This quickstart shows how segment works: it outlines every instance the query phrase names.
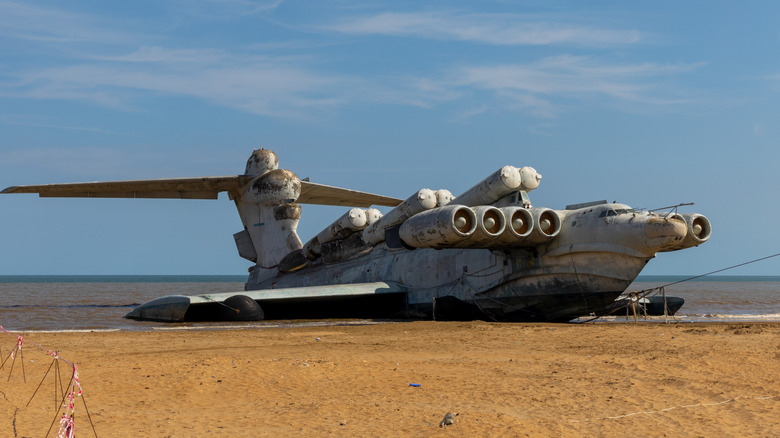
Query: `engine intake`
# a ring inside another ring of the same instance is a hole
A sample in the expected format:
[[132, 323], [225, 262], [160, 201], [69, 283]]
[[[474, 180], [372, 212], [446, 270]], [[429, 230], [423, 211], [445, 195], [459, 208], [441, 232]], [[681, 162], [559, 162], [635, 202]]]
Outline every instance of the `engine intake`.
[[699, 245], [705, 242], [710, 238], [712, 231], [711, 225], [708, 219], [703, 215], [695, 213], [688, 213], [684, 214], [676, 214], [671, 217], [681, 219], [685, 222], [687, 229], [686, 237], [683, 240], [678, 249], [683, 249]]
[[554, 210], [547, 208], [532, 208], [530, 209], [533, 220], [533, 227], [532, 231], [525, 241], [529, 243], [540, 243], [551, 240], [559, 234], [561, 229], [561, 218]]
[[504, 231], [500, 237], [495, 241], [496, 246], [505, 246], [510, 247], [519, 245], [525, 242], [532, 232], [534, 227], [533, 217], [530, 211], [524, 208], [518, 207], [504, 207], [500, 209], [506, 220], [506, 226]]

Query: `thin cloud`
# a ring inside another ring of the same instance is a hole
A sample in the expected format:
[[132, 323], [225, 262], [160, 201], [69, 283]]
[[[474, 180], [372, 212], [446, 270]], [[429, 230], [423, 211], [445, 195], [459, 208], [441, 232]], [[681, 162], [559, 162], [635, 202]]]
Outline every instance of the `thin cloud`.
[[574, 24], [551, 22], [514, 14], [458, 14], [442, 12], [393, 13], [388, 12], [376, 15], [350, 18], [337, 24], [322, 26], [323, 30], [356, 35], [387, 35], [473, 42], [497, 45], [544, 45], [561, 44], [583, 46], [621, 45], [635, 43], [640, 40], [640, 33], [635, 30], [623, 30], [605, 29]]
[[506, 96], [517, 96], [513, 99], [520, 107], [533, 108], [541, 114], [551, 115], [552, 106], [549, 100], [554, 97], [570, 98], [582, 95], [604, 96], [616, 99], [651, 104], [668, 104], [672, 99], [664, 96], [653, 83], [654, 79], [663, 76], [683, 73], [696, 68], [699, 64], [681, 65], [660, 65], [647, 63], [637, 64], [606, 64], [587, 57], [559, 56], [542, 59], [534, 63], [486, 66], [477, 66], [458, 68], [445, 82], [456, 88], [482, 89]]
[[304, 108], [309, 111], [331, 107], [339, 103], [337, 88], [348, 88], [346, 79], [309, 72], [302, 68], [269, 59], [259, 62], [237, 62], [234, 58], [229, 62], [206, 61], [204, 58], [223, 59], [231, 56], [208, 50], [205, 57], [199, 57], [196, 52], [188, 52], [186, 57], [191, 59], [192, 63], [184, 62], [180, 52], [171, 57], [159, 56], [142, 58], [135, 55], [113, 57], [116, 62], [98, 62], [44, 69], [23, 74], [12, 90], [4, 93], [14, 97], [80, 99], [114, 107], [128, 91], [136, 90], [158, 95], [174, 95], [204, 99], [220, 105], [241, 109], [256, 114], [276, 116], [301, 116]]
[[[483, 64], [445, 68], [441, 74], [423, 72], [424, 66], [414, 73], [389, 71], [381, 73], [354, 75], [329, 61], [320, 49], [303, 50], [298, 56], [274, 56], [250, 42], [244, 47], [216, 48], [171, 48], [163, 44], [141, 45], [149, 40], [115, 39], [115, 47], [94, 44], [89, 41], [111, 41], [111, 34], [121, 34], [121, 28], [108, 32], [102, 20], [77, 14], [0, 0], [0, 25], [0, 32], [53, 39], [51, 48], [58, 49], [60, 41], [73, 41], [45, 66], [10, 67], [3, 72], [0, 93], [2, 97], [82, 101], [123, 111], [143, 108], [144, 99], [174, 96], [196, 99], [254, 114], [272, 117], [301, 118], [320, 117], [340, 109], [374, 105], [394, 105], [431, 108], [449, 105], [457, 120], [485, 105], [491, 111], [518, 111], [541, 117], [555, 117], [563, 99], [602, 96], [621, 101], [653, 104], [681, 102], [671, 90], [658, 90], [653, 81], [697, 68], [698, 64], [668, 65], [645, 63], [606, 63], [595, 57], [553, 56], [522, 64]], [[577, 44], [603, 45], [639, 41], [637, 32], [558, 23], [514, 14], [458, 14], [447, 12], [387, 13], [347, 20], [337, 25], [326, 26], [330, 31], [353, 34], [382, 34], [477, 42], [500, 45]], [[280, 1], [253, 2], [242, 0], [196, 0], [191, 4], [252, 10], [271, 10], [279, 7]]]
[[[254, 57], [213, 50], [169, 50], [156, 47], [71, 66], [50, 68], [22, 74], [16, 84], [0, 88], [0, 93], [17, 97], [83, 100], [120, 109], [134, 105], [128, 97], [143, 98], [132, 91], [143, 91], [147, 97], [171, 95], [201, 99], [220, 105], [259, 115], [296, 118], [357, 105], [387, 104], [431, 108], [444, 104], [455, 105], [476, 98], [484, 103], [496, 100], [490, 108], [525, 112], [539, 117], [555, 117], [561, 99], [603, 98], [649, 105], [684, 103], [671, 89], [662, 88], [654, 82], [698, 68], [701, 64], [667, 65], [648, 63], [620, 64], [603, 62], [591, 57], [562, 56], [550, 57], [524, 64], [479, 65], [458, 67], [438, 77], [390, 76], [356, 77], [336, 73], [326, 74], [297, 64], [286, 58]], [[454, 108], [458, 113], [471, 110]]]
[[212, 20], [225, 20], [250, 16], [258, 14], [263, 14], [271, 12], [277, 9], [285, 0], [265, 0], [261, 1], [247, 0], [183, 0], [182, 13]]
[[138, 41], [141, 36], [128, 34], [120, 30], [119, 26], [112, 27], [107, 19], [102, 19], [100, 24], [93, 17], [77, 13], [32, 5], [26, 2], [0, 1], [0, 36], [18, 40], [24, 40], [43, 43], [68, 44], [76, 43], [103, 44], [108, 44], [126, 41]]

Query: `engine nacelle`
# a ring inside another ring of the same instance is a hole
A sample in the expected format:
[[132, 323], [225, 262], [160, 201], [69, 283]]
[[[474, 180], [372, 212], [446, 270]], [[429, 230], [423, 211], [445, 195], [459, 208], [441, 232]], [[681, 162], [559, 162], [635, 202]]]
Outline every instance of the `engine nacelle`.
[[385, 239], [385, 229], [392, 226], [399, 225], [409, 218], [423, 211], [435, 208], [437, 204], [436, 193], [429, 189], [422, 189], [400, 204], [388, 212], [377, 221], [363, 231], [363, 238], [365, 242], [371, 245], [377, 244]]
[[560, 233], [561, 227], [561, 218], [556, 212], [548, 208], [531, 208], [530, 210], [533, 220], [533, 227], [530, 235], [526, 238], [526, 242], [531, 243], [542, 243], [550, 240], [554, 238]]
[[685, 214], [673, 214], [673, 218], [681, 219], [685, 222], [687, 229], [687, 234], [683, 241], [677, 249], [684, 249], [699, 245], [705, 242], [710, 238], [712, 231], [710, 222], [705, 216], [695, 213], [687, 213]]
[[477, 217], [473, 210], [465, 206], [459, 205], [449, 205], [422, 212], [410, 218], [403, 223], [399, 230], [400, 237], [406, 245], [416, 248], [442, 248], [451, 247], [472, 235], [477, 228]]
[[492, 242], [496, 240], [504, 231], [506, 227], [506, 221], [503, 213], [496, 207], [483, 205], [481, 206], [472, 207], [477, 219], [477, 226], [473, 234], [467, 239], [455, 245], [455, 247], [464, 248], [485, 248], [492, 245]]
[[529, 210], [521, 207], [504, 207], [500, 209], [506, 220], [506, 226], [504, 231], [498, 239], [494, 242], [495, 246], [504, 247], [511, 247], [520, 245], [527, 241], [534, 228], [533, 216]]

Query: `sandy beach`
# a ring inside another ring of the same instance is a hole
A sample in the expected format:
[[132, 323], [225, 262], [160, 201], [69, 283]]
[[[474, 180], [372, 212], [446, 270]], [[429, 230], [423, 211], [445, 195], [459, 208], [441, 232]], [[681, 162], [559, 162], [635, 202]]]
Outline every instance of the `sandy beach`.
[[[44, 437], [55, 416], [54, 372], [43, 378], [54, 359], [37, 346], [59, 350], [62, 357], [77, 362], [86, 405], [98, 437], [303, 436], [595, 436], [780, 436], [780, 324], [670, 324], [646, 323], [568, 325], [467, 322], [408, 322], [373, 325], [265, 329], [32, 334], [24, 337], [24, 376], [19, 356], [11, 373], [7, 361], [0, 377], [0, 437]], [[75, 405], [76, 437], [94, 436], [81, 399]], [[0, 353], [5, 359], [17, 341], [14, 337], [0, 333]], [[448, 411], [454, 415], [453, 425], [439, 426]], [[70, 379], [67, 364], [60, 362], [63, 378]], [[57, 423], [48, 436], [56, 436]]]

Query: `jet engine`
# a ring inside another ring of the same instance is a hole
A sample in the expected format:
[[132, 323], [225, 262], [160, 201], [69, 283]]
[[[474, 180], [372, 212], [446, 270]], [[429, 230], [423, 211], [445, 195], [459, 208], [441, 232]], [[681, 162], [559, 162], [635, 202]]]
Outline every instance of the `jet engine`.
[[477, 217], [474, 211], [466, 206], [458, 205], [449, 205], [422, 212], [405, 221], [401, 226], [399, 230], [400, 237], [406, 245], [416, 248], [441, 248], [452, 247], [457, 243], [471, 236], [477, 228]]
[[687, 227], [687, 233], [683, 241], [677, 249], [683, 249], [699, 245], [707, 241], [711, 235], [712, 230], [710, 222], [705, 216], [695, 213], [687, 213], [685, 214], [674, 214], [672, 218], [682, 219], [685, 223]]
[[476, 229], [470, 237], [455, 245], [455, 247], [464, 248], [484, 248], [492, 246], [492, 242], [498, 238], [504, 231], [506, 227], [506, 221], [503, 212], [494, 206], [477, 206], [472, 208], [477, 218], [477, 224]]
[[530, 210], [533, 221], [533, 229], [525, 241], [529, 243], [542, 243], [555, 237], [560, 233], [561, 227], [561, 218], [556, 212], [548, 208], [531, 208]]
[[500, 237], [495, 241], [496, 246], [505, 246], [510, 247], [519, 245], [526, 241], [533, 231], [533, 218], [531, 212], [525, 208], [517, 207], [504, 207], [500, 209], [506, 220], [506, 226], [504, 231]]

